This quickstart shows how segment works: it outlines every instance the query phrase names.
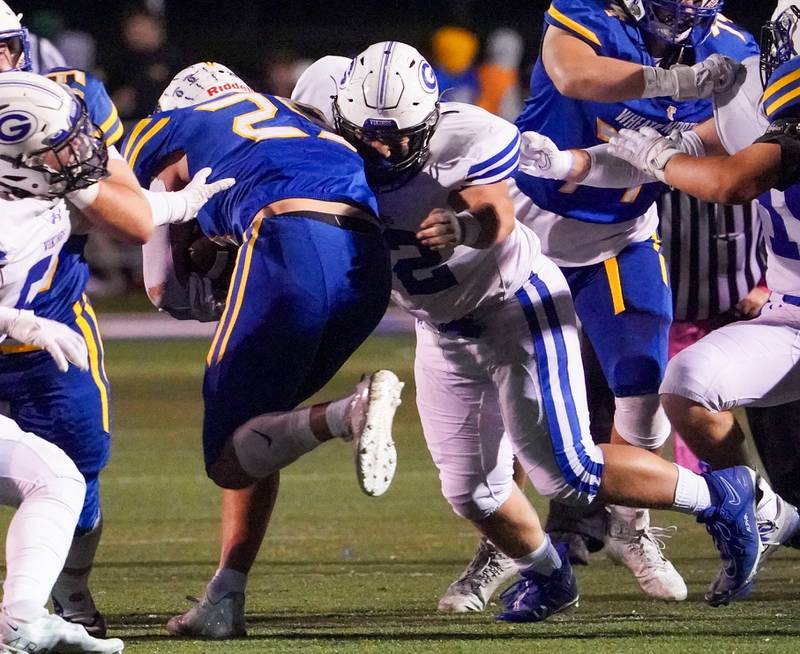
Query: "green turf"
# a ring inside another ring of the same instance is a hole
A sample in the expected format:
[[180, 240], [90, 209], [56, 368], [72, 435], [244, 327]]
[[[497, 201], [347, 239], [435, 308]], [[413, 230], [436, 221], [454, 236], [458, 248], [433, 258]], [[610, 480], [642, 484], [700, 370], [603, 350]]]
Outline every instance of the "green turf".
[[200, 387], [205, 344], [198, 342], [108, 342], [108, 369], [114, 389], [115, 428], [114, 455], [103, 480], [106, 528], [93, 583], [97, 602], [110, 618], [111, 634], [124, 638], [131, 654], [194, 652], [479, 652], [655, 652], [800, 652], [800, 559], [791, 552], [780, 552], [763, 573], [753, 599], [721, 610], [705, 606], [701, 594], [717, 568], [716, 554], [705, 532], [688, 518], [660, 515], [660, 523], [680, 525], [667, 550], [689, 585], [690, 600], [676, 605], [644, 600], [627, 571], [612, 567], [602, 555], [595, 556], [590, 567], [579, 571], [582, 593], [580, 607], [570, 615], [545, 624], [515, 626], [493, 622], [496, 605], [480, 616], [437, 616], [436, 599], [469, 558], [476, 539], [466, 524], [453, 515], [439, 494], [437, 477], [424, 445], [414, 405], [411, 378], [413, 349], [410, 337], [373, 337], [321, 396], [328, 399], [351, 388], [361, 371], [381, 366], [393, 367], [407, 383], [397, 425], [399, 464], [397, 479], [388, 494], [375, 500], [362, 495], [356, 484], [347, 445], [338, 442], [327, 444], [284, 472], [279, 502], [263, 551], [250, 580], [248, 596], [249, 639], [222, 644], [168, 639], [162, 625], [170, 616], [186, 608], [185, 594], [199, 594], [216, 565], [218, 493], [202, 472], [199, 434], [201, 418]]

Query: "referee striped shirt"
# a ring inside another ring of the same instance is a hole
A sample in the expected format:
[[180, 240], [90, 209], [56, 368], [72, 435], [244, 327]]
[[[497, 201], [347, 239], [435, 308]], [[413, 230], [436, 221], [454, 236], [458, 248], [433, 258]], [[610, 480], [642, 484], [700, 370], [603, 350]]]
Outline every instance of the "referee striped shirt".
[[677, 190], [672, 190], [662, 195], [659, 211], [664, 253], [670, 270], [675, 320], [692, 321], [715, 317], [729, 310], [762, 280], [766, 266], [761, 227], [755, 203], [737, 206], [712, 204], [701, 201]]

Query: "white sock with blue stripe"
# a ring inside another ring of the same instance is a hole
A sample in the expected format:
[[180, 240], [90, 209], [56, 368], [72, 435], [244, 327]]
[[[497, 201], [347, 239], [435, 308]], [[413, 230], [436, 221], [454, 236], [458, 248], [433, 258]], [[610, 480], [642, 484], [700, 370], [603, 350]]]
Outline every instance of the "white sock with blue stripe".
[[513, 560], [520, 573], [528, 570], [532, 570], [537, 573], [548, 576], [561, 567], [562, 563], [561, 558], [552, 543], [548, 535], [545, 533], [545, 540], [539, 547], [527, 555]]

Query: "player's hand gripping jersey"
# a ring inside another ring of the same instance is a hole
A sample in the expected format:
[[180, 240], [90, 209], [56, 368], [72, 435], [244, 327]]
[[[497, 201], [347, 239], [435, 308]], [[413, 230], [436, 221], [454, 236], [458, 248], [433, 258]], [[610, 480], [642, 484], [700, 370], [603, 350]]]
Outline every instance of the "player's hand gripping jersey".
[[354, 149], [341, 138], [308, 119], [286, 99], [257, 93], [231, 93], [190, 107], [157, 113], [137, 124], [125, 141], [123, 152], [143, 186], [147, 187], [163, 166], [164, 158], [171, 153], [181, 152], [186, 154], [191, 177], [204, 167], [213, 167], [213, 179], [234, 178], [238, 181], [231, 189], [212, 198], [198, 214], [197, 219], [205, 235], [239, 244], [257, 212], [271, 203], [287, 198], [304, 198], [353, 204], [373, 215], [378, 215], [375, 198], [366, 181], [361, 159]]
[[[34, 300], [31, 307], [37, 315], [60, 321], [68, 321], [73, 319], [73, 305], [80, 300], [89, 276], [89, 267], [82, 253], [88, 237], [78, 234], [72, 236], [61, 251], [52, 277]], [[75, 93], [83, 98], [92, 121], [102, 130], [105, 142], [110, 147], [122, 137], [123, 127], [116, 109], [101, 82], [89, 73], [79, 70], [58, 68], [47, 74], [50, 79], [67, 86]], [[55, 201], [66, 211], [64, 200], [50, 201], [51, 207]]]
[[[517, 223], [512, 233], [500, 244], [484, 249], [460, 246], [445, 252], [435, 251], [420, 244], [416, 236], [420, 223], [432, 209], [448, 207], [450, 194], [470, 186], [496, 183], [512, 176], [518, 164], [520, 137], [513, 125], [473, 105], [444, 101], [440, 106], [440, 119], [430, 143], [430, 156], [421, 171], [400, 186], [390, 190], [376, 189], [381, 219], [386, 227], [384, 234], [391, 251], [393, 274], [393, 300], [421, 320], [436, 326], [472, 315], [513, 295], [529, 276], [540, 249], [538, 239], [530, 230]], [[299, 102], [317, 107], [332, 123], [331, 106], [337, 83], [347, 70], [351, 60], [344, 57], [327, 56], [312, 64], [298, 82], [292, 97]]]
[[[665, 134], [689, 129], [712, 114], [709, 100], [691, 100], [678, 102], [669, 98], [636, 99], [613, 103], [594, 102], [566, 97], [559, 92], [548, 75], [540, 57], [536, 63], [531, 80], [530, 95], [517, 122], [520, 131], [533, 131], [548, 135], [560, 149], [585, 148], [605, 142], [619, 129], [650, 126]], [[515, 177], [518, 186], [538, 207], [559, 215], [590, 223], [606, 224], [627, 221], [643, 215], [663, 190], [661, 184], [650, 184], [630, 189], [602, 189], [571, 185], [564, 182], [532, 177], [519, 172]], [[554, 0], [545, 15], [546, 24], [565, 31], [587, 43], [600, 55], [649, 66], [656, 66], [660, 63], [649, 54], [642, 32], [615, 2], [604, 0]], [[748, 34], [740, 32], [724, 16], [719, 16], [708, 38], [693, 49], [698, 62], [715, 52], [740, 60], [758, 53], [757, 45]], [[650, 231], [656, 229], [654, 214]]]

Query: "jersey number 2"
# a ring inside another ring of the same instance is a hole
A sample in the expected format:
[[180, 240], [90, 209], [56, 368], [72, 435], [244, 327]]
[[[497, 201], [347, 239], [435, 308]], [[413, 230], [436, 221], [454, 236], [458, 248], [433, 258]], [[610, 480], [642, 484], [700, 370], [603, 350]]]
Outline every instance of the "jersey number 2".
[[[421, 246], [414, 233], [402, 230], [386, 229], [384, 233], [384, 237], [391, 250], [398, 250], [402, 247], [415, 247], [420, 256], [411, 258], [401, 259], [394, 264], [393, 271], [410, 295], [431, 295], [452, 287], [458, 283], [452, 272], [442, 261], [441, 255], [437, 251]], [[420, 279], [414, 274], [423, 270], [429, 272], [428, 276]]]
[[[235, 133], [244, 138], [255, 141], [278, 138], [302, 138], [311, 136], [299, 128], [287, 125], [277, 126], [258, 126], [259, 124], [273, 120], [278, 112], [278, 107], [266, 96], [254, 93], [233, 93], [225, 96], [215, 101], [204, 103], [196, 107], [197, 111], [215, 112], [242, 103], [247, 102], [255, 106], [255, 110], [240, 114], [234, 118], [232, 128]], [[318, 137], [333, 141], [342, 145], [351, 150], [356, 151], [344, 138], [326, 130], [321, 130]], [[303, 117], [289, 102], [276, 98], [285, 108]]]

